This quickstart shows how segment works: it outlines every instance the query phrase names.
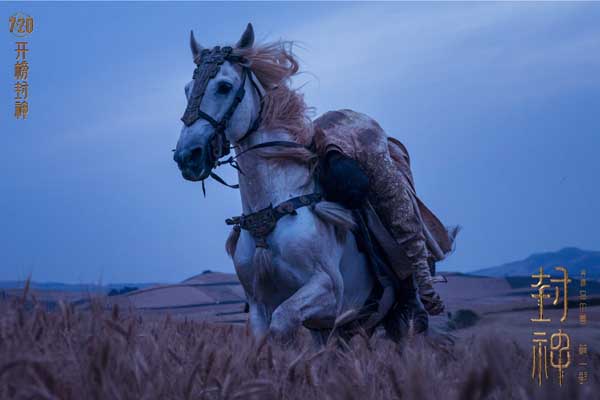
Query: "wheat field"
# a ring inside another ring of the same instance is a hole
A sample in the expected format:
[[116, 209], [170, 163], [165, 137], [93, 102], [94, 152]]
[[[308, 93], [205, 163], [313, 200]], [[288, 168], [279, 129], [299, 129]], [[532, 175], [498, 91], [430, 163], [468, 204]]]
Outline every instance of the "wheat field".
[[573, 374], [568, 374], [562, 388], [555, 382], [545, 382], [540, 389], [530, 378], [530, 354], [513, 342], [488, 333], [449, 342], [413, 335], [400, 345], [379, 337], [355, 336], [349, 343], [333, 338], [325, 348], [316, 348], [307, 337], [300, 336], [295, 344], [284, 348], [268, 339], [254, 340], [245, 326], [208, 323], [172, 317], [149, 317], [132, 310], [107, 309], [103, 298], [95, 299], [87, 309], [80, 310], [61, 302], [56, 310], [48, 311], [42, 304], [24, 298], [0, 299], [0, 399], [337, 399], [587, 399], [598, 398], [600, 356], [592, 353], [589, 383], [578, 385]]

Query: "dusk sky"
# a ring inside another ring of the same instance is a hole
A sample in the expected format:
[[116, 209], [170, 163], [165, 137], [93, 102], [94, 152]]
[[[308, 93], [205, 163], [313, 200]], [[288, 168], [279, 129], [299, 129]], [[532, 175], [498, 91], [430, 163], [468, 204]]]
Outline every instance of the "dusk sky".
[[[200, 186], [182, 179], [172, 157], [186, 103], [183, 89], [194, 71], [187, 37], [191, 28], [204, 46], [234, 43], [250, 21], [260, 42], [280, 39], [296, 40], [303, 73], [294, 79], [294, 86], [302, 86], [308, 104], [315, 107], [315, 117], [328, 110], [348, 108], [366, 113], [376, 119], [389, 134], [401, 140], [410, 150], [418, 194], [447, 225], [462, 225], [455, 252], [439, 266], [443, 270], [465, 271], [486, 267], [569, 246], [600, 251], [600, 157], [600, 3], [286, 3], [14, 3], [2, 1], [0, 9], [4, 25], [0, 47], [0, 131], [3, 151], [0, 160], [0, 280], [24, 279], [31, 273], [35, 281], [90, 282], [177, 282], [207, 269], [234, 272], [223, 247], [229, 230], [223, 220], [241, 212], [239, 193], [210, 180], [205, 199]], [[15, 38], [8, 30], [8, 17], [19, 10], [35, 17], [35, 30], [28, 42], [30, 115], [25, 122], [13, 118]], [[234, 171], [223, 167], [218, 171], [229, 181], [236, 181]]]

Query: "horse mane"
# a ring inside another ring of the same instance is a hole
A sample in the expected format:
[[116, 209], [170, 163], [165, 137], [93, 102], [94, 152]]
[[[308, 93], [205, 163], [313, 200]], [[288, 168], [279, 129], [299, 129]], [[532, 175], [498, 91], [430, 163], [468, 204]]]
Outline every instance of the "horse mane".
[[291, 88], [291, 77], [297, 74], [299, 70], [299, 64], [292, 52], [293, 42], [280, 40], [272, 43], [261, 44], [247, 48], [234, 48], [233, 53], [244, 57], [247, 61], [247, 65], [253, 72], [264, 88], [266, 92], [263, 98], [263, 117], [262, 126], [268, 129], [285, 129], [290, 133], [296, 142], [308, 145], [312, 139], [313, 132], [311, 119], [307, 114], [312, 110], [306, 104], [302, 93], [295, 89]]
[[[246, 66], [250, 68], [265, 90], [263, 98], [262, 121], [262, 126], [268, 129], [283, 129], [290, 133], [294, 141], [307, 146], [311, 143], [313, 135], [313, 125], [308, 113], [313, 110], [306, 105], [303, 94], [296, 89], [291, 88], [291, 78], [299, 72], [299, 64], [292, 52], [293, 42], [281, 41], [259, 45], [248, 48], [234, 48], [232, 54], [242, 56], [247, 60]], [[308, 165], [309, 171], [306, 182], [302, 186], [310, 184], [317, 165], [317, 155], [306, 148], [273, 148], [269, 147], [255, 150], [257, 154], [264, 158], [284, 161], [290, 160]], [[229, 256], [233, 258], [240, 234], [239, 229], [233, 229], [227, 239], [225, 248]], [[267, 266], [270, 262], [265, 251], [256, 252], [253, 262], [263, 273], [258, 275], [264, 275], [268, 272]]]

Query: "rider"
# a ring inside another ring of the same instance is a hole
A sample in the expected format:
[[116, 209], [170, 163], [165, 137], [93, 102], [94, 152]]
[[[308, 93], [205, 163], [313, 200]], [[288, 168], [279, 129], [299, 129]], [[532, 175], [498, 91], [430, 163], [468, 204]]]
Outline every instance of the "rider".
[[430, 315], [440, 314], [444, 308], [443, 302], [434, 289], [430, 268], [437, 261], [442, 259], [451, 251], [456, 229], [449, 232], [416, 196], [407, 152], [403, 145], [397, 140], [388, 137], [381, 127], [371, 117], [349, 110], [340, 110], [326, 113], [314, 121], [315, 132], [314, 143], [322, 161], [320, 182], [327, 200], [338, 202], [351, 209], [359, 208], [368, 200], [387, 229], [399, 245], [410, 265], [393, 265], [393, 269], [401, 279], [414, 274], [421, 302]]

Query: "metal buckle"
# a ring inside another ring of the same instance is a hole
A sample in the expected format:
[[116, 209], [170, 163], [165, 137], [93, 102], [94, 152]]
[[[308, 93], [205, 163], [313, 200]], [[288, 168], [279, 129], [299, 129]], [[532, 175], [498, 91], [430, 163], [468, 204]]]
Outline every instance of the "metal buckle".
[[309, 196], [304, 195], [299, 197], [299, 201], [304, 205], [309, 205], [311, 202], [311, 198], [310, 200]]
[[241, 217], [239, 216], [234, 216], [236, 217], [227, 218], [225, 221], [227, 225], [239, 225], [241, 220]]

